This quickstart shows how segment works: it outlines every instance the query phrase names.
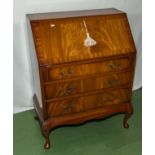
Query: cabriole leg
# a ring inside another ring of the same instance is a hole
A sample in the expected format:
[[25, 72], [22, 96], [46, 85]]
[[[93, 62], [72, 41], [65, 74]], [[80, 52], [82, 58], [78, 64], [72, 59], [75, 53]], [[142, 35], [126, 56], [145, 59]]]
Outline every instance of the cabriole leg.
[[46, 142], [45, 140], [44, 148], [46, 149], [49, 149], [50, 147], [50, 143], [49, 134], [49, 130], [43, 130], [43, 134], [45, 138]]
[[131, 117], [132, 113], [132, 112], [130, 113], [125, 113], [124, 120], [123, 119], [123, 124], [124, 128], [129, 128], [128, 119]]

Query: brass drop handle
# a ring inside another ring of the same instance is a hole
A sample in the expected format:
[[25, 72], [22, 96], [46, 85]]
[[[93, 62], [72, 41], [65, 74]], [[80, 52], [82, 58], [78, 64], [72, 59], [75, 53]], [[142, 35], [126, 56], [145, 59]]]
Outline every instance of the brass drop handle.
[[68, 95], [69, 95], [74, 92], [75, 88], [73, 87], [75, 86], [69, 85], [66, 90], [64, 94], [65, 96]]
[[67, 77], [71, 77], [73, 74], [73, 69], [71, 68], [69, 68], [67, 72]]
[[65, 70], [63, 69], [62, 68], [59, 74], [61, 78], [64, 78], [65, 76]]
[[68, 68], [67, 72], [65, 69], [61, 69], [60, 73], [60, 77], [63, 78], [68, 78], [72, 76], [73, 74], [73, 69], [72, 68]]
[[111, 63], [108, 65], [110, 68], [111, 69], [120, 69], [120, 64], [116, 63]]

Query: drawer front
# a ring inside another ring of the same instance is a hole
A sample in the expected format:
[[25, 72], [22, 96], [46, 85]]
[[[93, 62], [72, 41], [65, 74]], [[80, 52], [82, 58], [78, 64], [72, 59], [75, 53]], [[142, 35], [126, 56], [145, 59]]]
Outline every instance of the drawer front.
[[129, 84], [130, 80], [130, 77], [131, 73], [129, 72], [124, 72], [126, 73], [114, 74], [113, 74], [105, 76], [93, 78], [88, 79], [84, 79], [83, 82], [83, 90], [85, 91], [89, 91], [98, 89], [102, 89], [106, 88], [115, 87], [120, 85], [124, 85]]
[[85, 64], [77, 64], [68, 66], [52, 68], [49, 68], [48, 71], [44, 71], [44, 77], [43, 77], [45, 82], [56, 80], [67, 79], [75, 77], [91, 75], [103, 73], [107, 72], [111, 72], [124, 70], [129, 68], [130, 64], [128, 57], [124, 58], [123, 58], [115, 60], [110, 60], [97, 62], [93, 63]]
[[54, 98], [57, 97], [63, 97], [76, 94], [80, 92], [81, 92], [81, 80], [78, 80], [69, 82], [56, 83], [48, 85], [45, 86], [45, 98], [48, 99]]
[[103, 76], [101, 76], [93, 78], [88, 78], [79, 80], [75, 80], [70, 82], [55, 82], [52, 84], [45, 85], [45, 97], [46, 99], [50, 99], [58, 97], [63, 97], [73, 95], [79, 93], [91, 91], [100, 89], [112, 87], [120, 85], [128, 84], [130, 80], [130, 72], [124, 72], [126, 73], [114, 74]]
[[127, 89], [119, 89], [121, 90], [116, 90], [108, 92], [102, 92], [95, 94], [93, 94], [81, 97], [68, 99], [69, 100], [62, 100], [54, 102], [50, 102], [47, 104], [48, 114], [49, 117], [59, 116], [69, 114], [81, 112], [96, 108], [100, 108], [105, 106], [118, 104], [120, 103], [127, 102], [129, 99], [129, 90]]

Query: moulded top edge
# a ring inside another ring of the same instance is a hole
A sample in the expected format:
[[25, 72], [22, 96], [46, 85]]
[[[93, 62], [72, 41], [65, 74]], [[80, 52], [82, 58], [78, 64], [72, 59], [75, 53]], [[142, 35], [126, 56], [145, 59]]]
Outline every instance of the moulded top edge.
[[27, 14], [27, 16], [30, 20], [34, 20], [49, 19], [62, 18], [73, 17], [88, 16], [103, 15], [112, 14], [116, 14], [125, 13], [122, 11], [118, 10], [114, 8], [110, 8], [106, 9], [102, 9], [86, 10], [71, 11], [57, 12], [53, 12], [41, 13]]

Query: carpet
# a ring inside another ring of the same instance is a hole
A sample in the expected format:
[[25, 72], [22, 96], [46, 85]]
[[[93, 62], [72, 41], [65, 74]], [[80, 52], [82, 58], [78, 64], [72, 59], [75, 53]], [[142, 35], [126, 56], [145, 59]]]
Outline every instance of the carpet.
[[50, 155], [141, 155], [142, 153], [142, 90], [140, 89], [133, 92], [132, 99], [134, 109], [134, 113], [129, 120], [129, 125], [130, 125], [129, 129], [123, 129], [123, 119], [124, 115], [120, 114], [104, 119], [97, 121], [92, 121], [85, 123], [81, 125], [71, 126], [66, 126], [60, 127], [52, 131], [50, 135], [51, 144], [51, 148], [48, 150], [43, 149], [43, 145], [45, 141], [41, 133], [39, 124], [34, 118], [35, 114], [34, 110], [32, 110], [16, 114], [13, 115], [13, 119], [14, 123], [13, 128], [13, 149], [14, 155], [45, 155], [43, 154]]

